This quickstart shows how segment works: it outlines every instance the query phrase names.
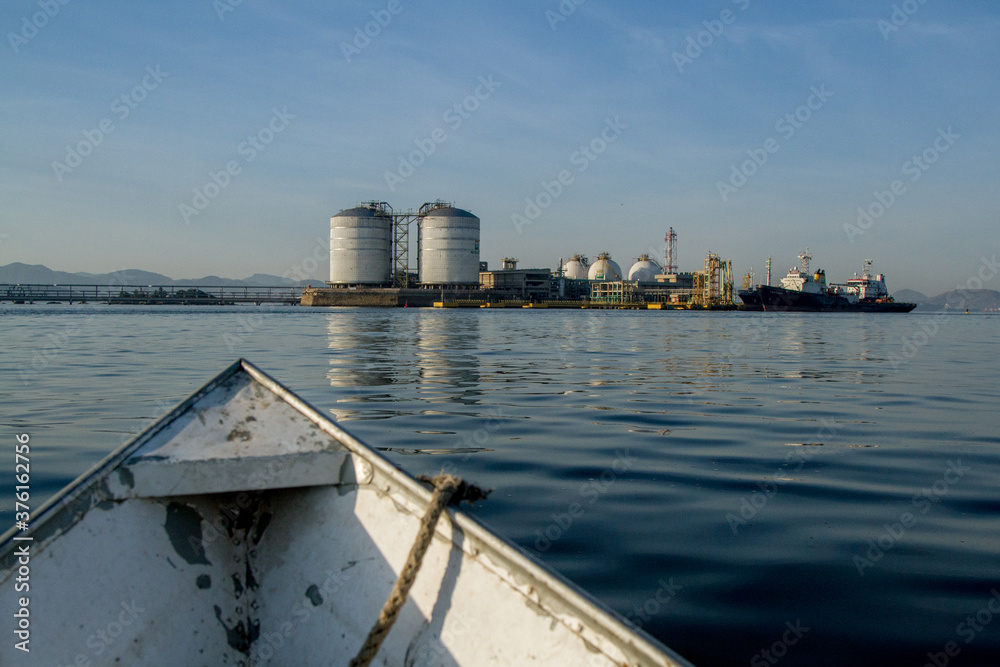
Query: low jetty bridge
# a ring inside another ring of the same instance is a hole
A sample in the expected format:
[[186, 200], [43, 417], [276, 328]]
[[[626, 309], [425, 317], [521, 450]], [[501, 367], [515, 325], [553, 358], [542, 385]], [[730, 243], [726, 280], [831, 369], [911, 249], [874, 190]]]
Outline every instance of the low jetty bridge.
[[240, 303], [278, 303], [299, 305], [301, 296], [301, 287], [243, 286], [156, 285], [140, 286], [74, 284], [70, 285], [20, 284], [0, 284], [0, 302], [27, 303], [46, 303], [53, 302], [84, 303], [88, 302], [118, 304], [229, 305]]

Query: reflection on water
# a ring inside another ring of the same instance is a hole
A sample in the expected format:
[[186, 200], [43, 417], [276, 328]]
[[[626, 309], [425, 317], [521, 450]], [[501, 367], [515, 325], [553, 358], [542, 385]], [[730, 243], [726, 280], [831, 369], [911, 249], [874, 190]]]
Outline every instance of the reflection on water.
[[[338, 406], [333, 412], [338, 419], [380, 419], [413, 413], [404, 405], [400, 405], [399, 396], [381, 390], [396, 385], [413, 389], [413, 398], [423, 403], [454, 402], [474, 405], [480, 393], [480, 348], [478, 319], [470, 318], [458, 327], [446, 319], [449, 313], [427, 309], [415, 309], [402, 313], [391, 310], [338, 309], [326, 314], [329, 355], [329, 368], [327, 374], [331, 387], [339, 388]], [[355, 403], [382, 403], [378, 409], [351, 409], [344, 404]]]
[[[228, 342], [252, 308], [118, 309], [102, 306], [89, 324], [72, 308], [5, 312], [7, 351], [0, 359], [4, 379], [31, 365], [39, 341], [75, 329], [31, 382], [0, 386], [0, 414], [8, 428], [30, 432], [38, 448], [38, 491], [44, 495], [70, 480], [171, 403], [187, 395], [237, 355], [246, 356], [412, 474], [433, 474], [446, 465], [476, 484], [497, 490], [473, 511], [491, 526], [574, 580], [697, 664], [746, 664], [797, 619], [810, 629], [779, 665], [920, 665], [956, 637], [956, 626], [987, 603], [998, 580], [1000, 441], [996, 432], [1000, 355], [996, 354], [997, 317], [949, 317], [938, 335], [905, 364], [893, 364], [903, 339], [920, 326], [915, 317], [891, 315], [396, 309], [288, 309], [264, 319], [233, 351]], [[950, 664], [991, 665], [1000, 651], [999, 615]], [[906, 511], [918, 519], [861, 575], [854, 564]], [[969, 470], [922, 511], [913, 502], [958, 462]], [[641, 610], [662, 584], [669, 579], [683, 587], [653, 614]], [[584, 509], [566, 522], [574, 502]]]
[[[478, 395], [480, 341], [478, 316], [468, 317], [457, 327], [446, 312], [423, 309], [416, 316], [415, 343], [415, 364], [420, 380], [422, 395], [447, 400], [465, 400]], [[455, 394], [455, 390], [463, 390], [459, 396]]]
[[[982, 521], [998, 529], [995, 512], [981, 511], [962, 517], [954, 514], [965, 501], [990, 503], [990, 474], [1000, 473], [997, 456], [979, 460], [984, 472], [945, 501], [871, 576], [859, 577], [850, 559], [904, 510], [915, 492], [941, 475], [948, 457], [973, 456], [962, 444], [985, 438], [996, 446], [989, 399], [966, 392], [960, 402], [967, 412], [956, 422], [955, 406], [936, 399], [955, 378], [947, 366], [896, 370], [887, 359], [906, 321], [875, 317], [677, 314], [673, 317], [596, 313], [441, 313], [414, 322], [416, 378], [392, 388], [399, 413], [391, 420], [358, 424], [370, 440], [397, 443], [384, 451], [411, 470], [432, 473], [449, 459], [467, 476], [502, 491], [476, 511], [493, 525], [625, 613], [650, 597], [662, 577], [673, 577], [685, 587], [669, 612], [650, 617], [643, 626], [700, 664], [733, 664], [748, 661], [786, 621], [802, 618], [812, 633], [782, 664], [891, 664], [947, 641], [955, 622], [933, 610], [955, 575], [979, 582], [951, 598], [948, 608], [968, 603], [985, 590], [993, 553], [980, 536]], [[607, 487], [592, 487], [622, 450], [638, 462]], [[502, 409], [504, 418], [477, 449], [470, 436], [483, 422], [489, 406]], [[554, 519], [594, 488], [593, 504], [567, 528]], [[442, 432], [415, 449], [403, 444], [427, 434], [426, 419], [436, 419]], [[1000, 647], [1000, 634], [979, 644], [984, 656]], [[452, 456], [437, 438], [463, 439]], [[942, 557], [958, 569], [947, 574], [936, 567]], [[934, 536], [941, 529], [960, 538], [942, 542]], [[726, 522], [745, 508], [745, 525]], [[858, 641], [870, 651], [860, 659], [853, 648]], [[968, 664], [977, 664], [976, 653], [966, 650]], [[439, 456], [407, 456], [429, 450]]]
[[401, 352], [405, 354], [406, 346], [412, 345], [412, 337], [399, 331], [398, 321], [390, 316], [391, 311], [383, 311], [384, 315], [372, 314], [360, 321], [355, 310], [336, 310], [327, 315], [327, 328], [330, 352], [328, 376], [332, 387], [377, 387], [393, 383], [401, 369], [404, 373], [407, 366], [396, 363]]

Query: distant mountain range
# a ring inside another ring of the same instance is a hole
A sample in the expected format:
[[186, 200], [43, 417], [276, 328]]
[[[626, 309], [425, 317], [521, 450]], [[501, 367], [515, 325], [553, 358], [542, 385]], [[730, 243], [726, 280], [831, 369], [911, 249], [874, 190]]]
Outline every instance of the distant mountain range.
[[930, 299], [924, 294], [914, 290], [906, 289], [902, 289], [891, 295], [897, 302], [906, 302], [915, 303], [919, 306], [927, 303]]
[[[321, 286], [325, 283], [321, 279], [297, 281], [273, 275], [258, 273], [244, 279], [233, 279], [211, 276], [195, 279], [174, 279], [165, 275], [136, 269], [129, 269], [112, 273], [96, 274], [83, 272], [73, 273], [52, 270], [42, 265], [30, 265], [16, 262], [0, 267], [0, 284], [107, 284], [138, 286], [155, 285], [248, 287], [263, 286]], [[917, 303], [917, 311], [963, 310], [978, 311], [1000, 311], [1000, 291], [983, 289], [963, 291], [953, 290], [931, 298], [915, 290], [903, 289], [892, 294], [896, 301]]]
[[154, 285], [245, 287], [266, 286], [323, 286], [323, 281], [319, 279], [299, 281], [262, 273], [256, 273], [246, 279], [232, 279], [210, 276], [197, 279], [174, 279], [161, 274], [135, 269], [128, 269], [112, 273], [97, 274], [81, 272], [73, 273], [52, 270], [42, 265], [30, 265], [22, 263], [13, 263], [0, 267], [0, 284], [61, 284], [65, 285], [90, 284], [105, 284], [139, 286]]
[[976, 311], [1000, 311], [1000, 291], [983, 289], [973, 290], [954, 290], [933, 297], [929, 297], [918, 291], [905, 289], [897, 292], [892, 295], [896, 301], [917, 303], [917, 311], [963, 310]]

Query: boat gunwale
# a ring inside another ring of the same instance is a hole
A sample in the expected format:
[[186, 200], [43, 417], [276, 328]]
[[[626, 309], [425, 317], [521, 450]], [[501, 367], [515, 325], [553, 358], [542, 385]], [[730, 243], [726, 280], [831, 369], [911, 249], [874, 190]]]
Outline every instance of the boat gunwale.
[[[621, 642], [620, 649], [629, 646], [655, 663], [662, 653], [679, 666], [690, 664], [666, 646], [637, 627], [628, 625], [624, 618], [553, 569], [546, 567], [533, 556], [492, 530], [473, 516], [449, 507], [447, 513], [453, 524], [459, 528], [466, 537], [472, 537], [486, 549], [475, 553], [465, 539], [458, 545], [453, 538], [445, 538], [472, 557], [487, 555], [515, 572], [527, 575], [532, 581], [531, 585], [547, 587], [556, 598], [565, 600], [586, 620]], [[431, 501], [432, 493], [417, 480], [380, 453], [337, 426], [329, 417], [318, 411], [309, 403], [286, 388], [269, 375], [249, 362], [241, 359], [245, 369], [251, 376], [298, 410], [357, 455], [371, 463], [381, 473], [401, 487], [424, 508]], [[517, 589], [522, 596], [526, 594], [523, 590]], [[609, 617], [615, 624], [606, 623]], [[563, 622], [558, 616], [552, 616]]]
[[[30, 529], [24, 533], [13, 526], [0, 537], [0, 585], [16, 573], [15, 547], [22, 543], [17, 536], [33, 538], [36, 556], [84, 517], [85, 513], [101, 502], [125, 502], [107, 488], [105, 481], [110, 474], [196, 403], [240, 372], [244, 372], [312, 422], [351, 453], [373, 466], [371, 481], [357, 485], [390, 495], [401, 490], [422, 510], [429, 504], [432, 493], [417, 480], [380, 453], [341, 428], [330, 418], [246, 359], [239, 358], [129, 441], [106, 456], [55, 494], [29, 517]], [[471, 545], [468, 539], [456, 540], [454, 535], [444, 535], [439, 525], [436, 535], [475, 560], [486, 555], [492, 563], [480, 562], [524, 597], [589, 642], [581, 628], [568, 624], [565, 616], [575, 616], [609, 638], [628, 659], [641, 658], [641, 664], [690, 665], [685, 659], [553, 569], [542, 564], [535, 556], [498, 534], [474, 517], [449, 506], [447, 513], [453, 527], [479, 544]], [[503, 567], [513, 576], [522, 575], [526, 580], [523, 586], [500, 573]], [[564, 614], [552, 608], [550, 597], [563, 602]], [[390, 479], [390, 487], [375, 484], [378, 476]], [[73, 512], [69, 521], [55, 521], [63, 512]], [[86, 508], [81, 512], [73, 505], [85, 498]], [[95, 494], [101, 499], [94, 503]]]

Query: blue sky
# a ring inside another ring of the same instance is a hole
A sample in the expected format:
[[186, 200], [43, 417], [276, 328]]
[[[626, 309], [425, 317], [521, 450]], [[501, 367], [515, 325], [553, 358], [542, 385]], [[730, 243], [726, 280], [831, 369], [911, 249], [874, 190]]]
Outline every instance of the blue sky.
[[[963, 285], [1000, 247], [995, 190], [1000, 167], [997, 94], [1000, 75], [1000, 5], [987, 0], [805, 3], [752, 0], [666, 3], [551, 0], [536, 2], [293, 2], [202, 0], [186, 3], [8, 0], [0, 11], [0, 110], [0, 265], [17, 261], [88, 273], [138, 267], [180, 278], [214, 274], [233, 278], [306, 269], [323, 279], [329, 265], [309, 258], [322, 255], [330, 216], [363, 200], [384, 200], [400, 211], [440, 197], [480, 216], [482, 260], [518, 257], [522, 265], [556, 267], [560, 258], [609, 251], [622, 266], [646, 251], [661, 259], [666, 228], [677, 230], [680, 269], [699, 269], [708, 250], [732, 259], [737, 277], [773, 256], [776, 275], [784, 274], [806, 245], [832, 281], [846, 279], [871, 256], [893, 291], [907, 287], [934, 294]], [[876, 215], [858, 225], [858, 207]]]

